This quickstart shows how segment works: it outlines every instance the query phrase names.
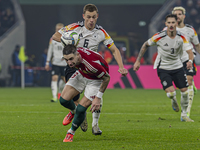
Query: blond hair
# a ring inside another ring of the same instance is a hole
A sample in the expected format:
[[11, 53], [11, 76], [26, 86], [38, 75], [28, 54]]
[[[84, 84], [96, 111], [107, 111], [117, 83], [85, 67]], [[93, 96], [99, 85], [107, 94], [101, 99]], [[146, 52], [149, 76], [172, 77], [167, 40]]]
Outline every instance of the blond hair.
[[62, 23], [57, 23], [56, 25], [57, 26], [55, 27], [60, 26], [64, 27], [64, 24]]
[[182, 12], [185, 16], [186, 11], [185, 8], [184, 8], [180, 6], [176, 7], [174, 7], [172, 11], [172, 14], [177, 10], [183, 11]]

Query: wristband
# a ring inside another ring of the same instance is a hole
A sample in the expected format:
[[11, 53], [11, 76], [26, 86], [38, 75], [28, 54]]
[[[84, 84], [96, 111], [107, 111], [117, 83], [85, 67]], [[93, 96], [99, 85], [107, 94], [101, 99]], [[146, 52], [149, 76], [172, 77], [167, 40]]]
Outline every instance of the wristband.
[[46, 65], [49, 65], [49, 62], [46, 62]]
[[193, 63], [192, 59], [191, 61], [190, 59], [189, 62]]
[[96, 97], [103, 99], [102, 98], [102, 97], [104, 93], [103, 93], [99, 91], [98, 92], [96, 95]]

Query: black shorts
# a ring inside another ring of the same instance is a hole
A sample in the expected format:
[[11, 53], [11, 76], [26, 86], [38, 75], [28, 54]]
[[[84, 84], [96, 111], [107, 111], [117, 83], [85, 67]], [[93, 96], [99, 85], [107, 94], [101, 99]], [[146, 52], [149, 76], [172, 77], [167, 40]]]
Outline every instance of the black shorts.
[[188, 75], [192, 76], [196, 75], [197, 69], [195, 62], [194, 60], [193, 63], [193, 69], [189, 70], [188, 68], [187, 70], [187, 64], [188, 60], [183, 63], [184, 70], [187, 76]]
[[52, 76], [55, 75], [59, 75], [57, 76], [61, 75], [59, 76], [65, 76], [65, 71], [64, 73], [65, 67], [66, 66], [60, 66], [52, 65], [52, 71], [51, 72]]
[[158, 77], [159, 77], [164, 90], [169, 87], [172, 86], [173, 86], [172, 81], [173, 81], [177, 88], [178, 87], [180, 89], [187, 87], [188, 87], [188, 84], [186, 75], [184, 71], [183, 66], [182, 68], [174, 70], [169, 70], [157, 69], [157, 71]]
[[65, 77], [66, 83], [69, 79], [77, 70], [76, 68], [71, 68], [67, 65], [65, 68]]

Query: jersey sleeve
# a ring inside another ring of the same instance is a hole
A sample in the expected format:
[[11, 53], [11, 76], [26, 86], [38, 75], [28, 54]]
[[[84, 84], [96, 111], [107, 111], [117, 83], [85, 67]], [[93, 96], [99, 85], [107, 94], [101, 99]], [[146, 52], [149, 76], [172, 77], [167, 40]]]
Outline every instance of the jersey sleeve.
[[102, 31], [105, 38], [103, 42], [105, 46], [107, 46], [110, 50], [110, 48], [114, 43], [114, 42], [108, 33], [102, 28], [100, 30]]
[[53, 50], [53, 39], [51, 38], [49, 42], [49, 44], [47, 56], [47, 60], [45, 61], [50, 61], [52, 56]]
[[158, 33], [154, 35], [149, 39], [148, 38], [148, 42], [147, 40], [149, 46], [157, 45], [156, 44], [156, 43], [159, 39], [158, 40], [159, 36]]
[[192, 45], [190, 44], [189, 43], [188, 39], [183, 35], [181, 35], [181, 37], [183, 41], [183, 45], [182, 46], [184, 51], [186, 51], [192, 49]]
[[77, 24], [79, 23], [74, 23], [69, 25], [68, 25], [60, 29], [58, 32], [63, 35], [65, 33], [69, 31], [74, 30], [81, 25]]
[[195, 45], [199, 44], [199, 41], [197, 33], [194, 28], [192, 28], [194, 32], [194, 34], [192, 38], [191, 42]]
[[108, 73], [104, 67], [100, 65], [98, 67], [97, 78], [101, 79], [99, 78], [101, 78]]

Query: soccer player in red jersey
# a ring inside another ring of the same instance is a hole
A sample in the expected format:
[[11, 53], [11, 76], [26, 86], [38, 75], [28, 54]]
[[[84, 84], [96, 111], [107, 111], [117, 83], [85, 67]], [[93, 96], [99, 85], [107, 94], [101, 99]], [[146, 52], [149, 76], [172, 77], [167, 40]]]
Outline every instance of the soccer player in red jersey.
[[[71, 77], [64, 88], [61, 94], [60, 101], [61, 105], [71, 110], [71, 112], [76, 112], [75, 115], [71, 113], [68, 117], [68, 124], [73, 120], [71, 128], [68, 131], [66, 136], [62, 142], [73, 142], [73, 137], [76, 131], [83, 121], [85, 117], [85, 113], [88, 107], [91, 105], [90, 111], [94, 112], [100, 110], [100, 104], [102, 96], [105, 91], [110, 80], [108, 64], [99, 53], [93, 51], [86, 48], [78, 48], [73, 45], [67, 45], [63, 50], [63, 59], [65, 59], [67, 63], [70, 68], [76, 68], [78, 69]], [[84, 96], [80, 101], [77, 107], [76, 107], [72, 98], [84, 91]]]

